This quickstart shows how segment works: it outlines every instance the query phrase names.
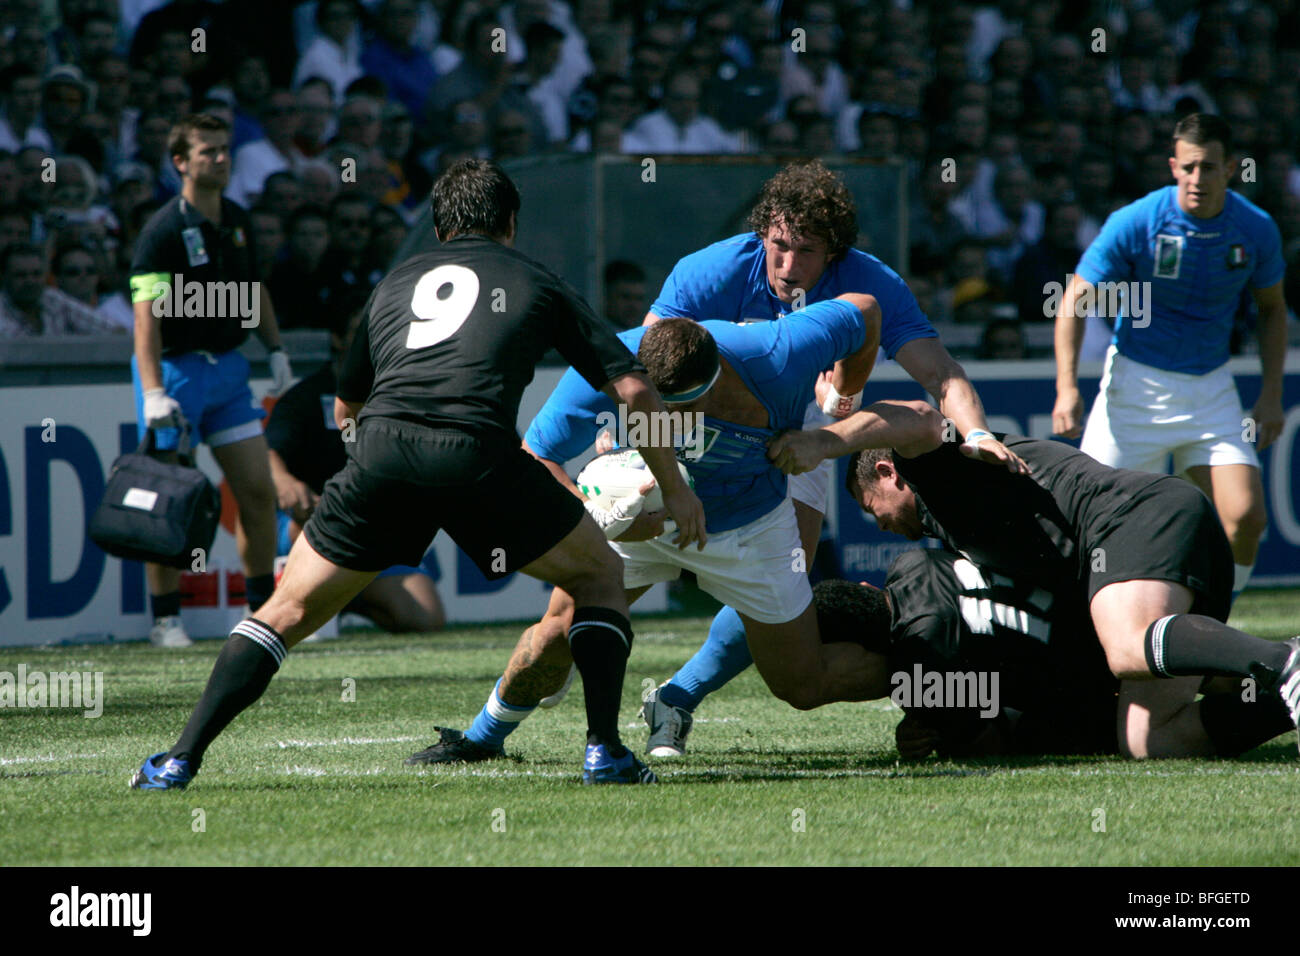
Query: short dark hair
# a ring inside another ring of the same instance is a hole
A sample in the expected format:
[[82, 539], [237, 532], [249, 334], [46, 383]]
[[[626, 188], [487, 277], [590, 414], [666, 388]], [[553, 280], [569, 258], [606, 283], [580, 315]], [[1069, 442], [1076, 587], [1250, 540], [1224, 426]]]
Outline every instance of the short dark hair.
[[838, 256], [853, 246], [858, 234], [856, 206], [851, 193], [840, 176], [830, 170], [819, 160], [788, 165], [766, 182], [749, 219], [750, 229], [763, 236], [778, 222], [783, 222], [795, 235], [820, 237], [826, 241], [830, 255]]
[[652, 324], [644, 335], [638, 349], [638, 356], [655, 386], [663, 394], [678, 393], [708, 382], [718, 367], [719, 357], [716, 343], [709, 331], [691, 318], [668, 318]]
[[880, 461], [893, 461], [892, 448], [873, 448], [854, 452], [849, 460], [846, 482], [846, 489], [856, 499], [860, 490], [874, 486], [878, 478], [875, 468], [876, 463]]
[[456, 162], [438, 177], [433, 186], [431, 198], [435, 231], [444, 241], [454, 235], [470, 233], [496, 237], [505, 236], [510, 230], [511, 218], [520, 210], [520, 197], [515, 185], [501, 167], [487, 159], [467, 158]]
[[1176, 151], [1176, 145], [1179, 140], [1187, 141], [1191, 144], [1204, 147], [1213, 142], [1218, 142], [1222, 145], [1225, 157], [1232, 155], [1234, 149], [1231, 129], [1227, 122], [1217, 115], [1204, 113], [1191, 113], [1179, 120], [1174, 129], [1170, 146], [1171, 154]]
[[32, 243], [20, 242], [8, 246], [0, 251], [0, 275], [6, 274], [10, 263], [14, 258], [25, 257], [39, 258], [48, 271], [48, 264], [45, 251], [40, 247]]
[[219, 117], [206, 113], [193, 113], [184, 117], [172, 127], [168, 139], [168, 155], [172, 157], [180, 156], [188, 159], [191, 146], [190, 134], [197, 131], [230, 132], [230, 126]]
[[853, 642], [870, 652], [888, 655], [890, 647], [891, 613], [884, 590], [837, 579], [819, 581], [813, 591], [816, 617], [822, 643]]
[[603, 276], [604, 283], [608, 285], [620, 282], [643, 282], [647, 279], [645, 272], [637, 263], [627, 260], [612, 260], [606, 264]]

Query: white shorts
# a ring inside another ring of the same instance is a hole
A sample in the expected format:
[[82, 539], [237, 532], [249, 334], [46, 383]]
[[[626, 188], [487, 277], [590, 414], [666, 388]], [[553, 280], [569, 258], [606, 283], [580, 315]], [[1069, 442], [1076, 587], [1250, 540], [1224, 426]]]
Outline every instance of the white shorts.
[[[831, 459], [823, 462], [811, 471], [788, 477], [788, 496], [807, 505], [824, 516], [827, 509], [830, 484], [835, 472], [835, 461]], [[805, 414], [804, 429], [819, 428], [835, 420], [825, 414], [815, 401], [808, 406]]]
[[1159, 473], [1168, 472], [1167, 457], [1173, 456], [1173, 474], [1180, 474], [1192, 466], [1243, 464], [1259, 468], [1254, 442], [1244, 439], [1243, 411], [1232, 374], [1226, 365], [1203, 375], [1172, 372], [1147, 366], [1118, 354], [1113, 344], [1109, 350], [1098, 397], [1088, 418], [1080, 448], [1094, 459], [1115, 467]]
[[611, 547], [624, 559], [624, 587], [629, 589], [677, 579], [684, 568], [696, 574], [700, 587], [719, 601], [762, 623], [783, 623], [798, 617], [813, 601], [806, 568], [807, 558], [797, 553], [800, 543], [793, 505], [789, 497], [768, 514], [740, 528], [710, 536], [703, 552], [692, 545], [681, 551], [671, 543], [672, 534], [645, 542], [610, 542]]

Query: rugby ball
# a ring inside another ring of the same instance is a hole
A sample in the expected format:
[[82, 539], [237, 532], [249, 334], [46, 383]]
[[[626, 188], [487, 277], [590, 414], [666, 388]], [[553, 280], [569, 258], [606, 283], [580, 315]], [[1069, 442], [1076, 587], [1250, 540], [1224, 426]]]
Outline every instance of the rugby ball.
[[[634, 449], [623, 448], [611, 451], [594, 458], [579, 473], [576, 482], [582, 493], [599, 507], [608, 510], [620, 499], [637, 493], [641, 486], [655, 478], [639, 452]], [[643, 511], [657, 511], [664, 507], [660, 488], [658, 484], [646, 495]], [[678, 461], [677, 466], [690, 488], [694, 482], [684, 464]]]

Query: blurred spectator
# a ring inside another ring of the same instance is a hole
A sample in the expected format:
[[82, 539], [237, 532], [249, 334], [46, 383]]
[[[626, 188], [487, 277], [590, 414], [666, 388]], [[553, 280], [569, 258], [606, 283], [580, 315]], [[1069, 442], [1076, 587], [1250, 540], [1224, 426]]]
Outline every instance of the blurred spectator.
[[467, 27], [465, 56], [461, 63], [450, 73], [438, 81], [434, 87], [427, 104], [428, 121], [436, 128], [450, 116], [452, 108], [455, 104], [471, 100], [484, 112], [491, 110], [509, 85], [512, 69], [503, 44], [496, 32], [501, 26], [494, 14], [482, 13], [474, 18]]
[[237, 151], [248, 143], [265, 138], [265, 133], [260, 119], [271, 91], [271, 83], [266, 61], [259, 55], [251, 52], [241, 55], [236, 61], [231, 86], [234, 102], [233, 108], [234, 118], [232, 141], [232, 150]]
[[329, 83], [321, 78], [317, 77], [308, 80], [297, 89], [298, 126], [293, 143], [304, 157], [313, 158], [320, 155], [335, 132], [334, 107], [332, 92]]
[[91, 250], [78, 246], [64, 246], [56, 252], [53, 262], [53, 272], [59, 291], [94, 309], [100, 317], [125, 331], [133, 330], [134, 317], [131, 306], [122, 292], [115, 291], [106, 296], [100, 296], [101, 278], [96, 256]]
[[0, 256], [0, 339], [8, 339], [80, 334], [121, 333], [125, 330], [99, 315], [92, 307], [81, 302], [64, 292], [45, 284], [46, 272], [45, 255], [38, 247], [27, 244], [10, 245]]
[[499, 160], [526, 157], [536, 150], [527, 116], [515, 110], [503, 110], [498, 113], [492, 127], [491, 136], [492, 159]]
[[645, 272], [638, 264], [627, 260], [613, 260], [605, 265], [603, 294], [604, 316], [620, 331], [641, 325], [649, 309], [650, 299], [647, 293]]
[[20, 185], [17, 160], [15, 154], [0, 149], [0, 209], [17, 203], [20, 192]]
[[340, 189], [340, 171], [336, 168], [331, 168], [325, 160], [309, 160], [302, 165], [298, 179], [300, 202], [315, 205], [326, 208]]
[[379, 143], [390, 183], [390, 188], [382, 200], [386, 203], [413, 210], [427, 199], [432, 183], [427, 171], [420, 165], [414, 144], [412, 117], [401, 104], [393, 102], [386, 105], [383, 110]]
[[366, 256], [367, 262], [374, 268], [386, 272], [394, 263], [394, 258], [407, 234], [407, 225], [401, 214], [388, 205], [379, 204], [371, 210], [370, 241]]
[[978, 352], [978, 358], [988, 360], [1018, 360], [1025, 359], [1029, 353], [1021, 325], [1013, 319], [998, 318], [988, 322], [983, 331]]
[[795, 96], [809, 95], [813, 97], [820, 112], [828, 116], [837, 115], [849, 102], [849, 85], [847, 77], [834, 58], [836, 42], [830, 27], [815, 27], [808, 30], [806, 36], [806, 49], [798, 54], [787, 45], [781, 77], [781, 99], [787, 100]]
[[244, 145], [235, 153], [232, 172], [226, 194], [231, 200], [247, 207], [261, 195], [265, 181], [272, 173], [297, 170], [304, 158], [293, 142], [300, 122], [296, 95], [288, 89], [276, 89], [269, 96], [260, 119], [266, 134], [265, 138]]
[[968, 235], [983, 242], [987, 249], [988, 267], [1002, 285], [1009, 285], [1015, 263], [1027, 246], [1037, 242], [1043, 236], [1043, 207], [1030, 197], [1031, 175], [1020, 163], [1008, 163], [999, 168], [995, 176], [992, 201], [983, 200], [973, 189], [963, 192], [951, 205], [951, 211], [961, 222]]
[[273, 211], [263, 205], [257, 205], [249, 209], [250, 229], [256, 254], [254, 269], [259, 281], [266, 282], [270, 279], [273, 269], [285, 244], [284, 228], [280, 219]]
[[42, 108], [41, 125], [49, 137], [54, 152], [66, 151], [69, 140], [87, 109], [90, 94], [90, 90], [79, 69], [67, 65], [57, 67], [50, 71], [42, 81]]
[[699, 113], [700, 87], [698, 79], [689, 74], [676, 74], [668, 81], [663, 108], [646, 114], [635, 121], [624, 137], [622, 151], [640, 154], [673, 153], [732, 153], [740, 151], [740, 144], [737, 138], [726, 132], [714, 120]]
[[320, 77], [329, 82], [336, 102], [342, 103], [346, 86], [363, 73], [360, 63], [361, 41], [358, 24], [360, 8], [356, 0], [319, 0], [316, 9], [317, 34], [298, 61], [294, 75], [294, 85], [299, 86], [309, 78]]
[[19, 206], [0, 206], [0, 254], [12, 246], [32, 243], [32, 218], [29, 212]]
[[329, 245], [322, 259], [318, 272], [319, 297], [321, 313], [313, 323], [314, 328], [340, 329], [354, 308], [359, 308], [383, 275], [384, 270], [373, 267], [366, 258], [371, 236], [371, 203], [359, 196], [344, 193], [335, 198], [328, 211]]
[[287, 171], [270, 174], [264, 181], [260, 202], [287, 224], [291, 216], [305, 201], [302, 183], [296, 175]]
[[1041, 240], [1027, 248], [1015, 266], [1012, 288], [1020, 319], [1024, 322], [1054, 321], [1054, 314], [1044, 314], [1047, 285], [1054, 283], [1064, 287], [1067, 275], [1072, 274], [1084, 250], [1078, 241], [1078, 235], [1083, 219], [1083, 210], [1077, 202], [1063, 201], [1047, 207], [1045, 231]]
[[858, 120], [858, 137], [860, 145], [858, 154], [864, 158], [876, 160], [884, 160], [899, 154], [899, 141], [898, 122], [894, 117], [882, 111], [863, 111]]
[[3, 104], [4, 115], [0, 122], [0, 149], [16, 153], [25, 146], [38, 146], [48, 151], [54, 149], [49, 135], [39, 123], [42, 95], [42, 84], [40, 74], [27, 63], [19, 62], [7, 67], [0, 76], [0, 100]]
[[185, 78], [176, 73], [157, 77], [155, 85], [154, 108], [174, 124], [193, 111], [193, 97], [192, 88]]
[[925, 169], [920, 180], [919, 191], [912, 199], [909, 218], [910, 272], [921, 275], [937, 275], [943, 272], [955, 246], [966, 237], [966, 229], [961, 220], [952, 213], [950, 206], [958, 191], [956, 179], [946, 173], [947, 167], [942, 159], [931, 162]]
[[334, 142], [371, 150], [377, 145], [382, 131], [382, 121], [383, 107], [382, 100], [366, 95], [349, 95], [340, 109], [337, 134]]
[[412, 115], [424, 115], [425, 101], [439, 77], [428, 52], [414, 45], [412, 40], [418, 18], [416, 0], [380, 0], [375, 13], [376, 33], [365, 46], [360, 58], [360, 66], [365, 73], [377, 77], [385, 83], [390, 96], [402, 104]]
[[[539, 147], [544, 143], [562, 143], [568, 139], [568, 97], [555, 74], [564, 40], [564, 33], [546, 22], [538, 20], [529, 25], [525, 34], [527, 53], [517, 75], [517, 82], [541, 119], [544, 138], [534, 140]], [[538, 131], [532, 130], [535, 137]]]
[[[173, 0], [143, 16], [132, 38], [130, 56], [132, 63], [162, 72], [173, 71], [178, 64], [174, 58], [182, 58], [188, 66], [185, 76], [190, 85], [200, 92], [219, 82], [228, 74], [236, 44], [237, 25], [232, 22], [231, 7], [208, 0]], [[195, 29], [202, 31], [204, 50], [203, 55], [192, 54], [192, 36]], [[168, 68], [159, 71], [160, 64]]]
[[284, 257], [272, 268], [269, 287], [281, 329], [320, 327], [327, 325], [320, 315], [317, 276], [330, 239], [327, 215], [321, 207], [307, 205], [297, 209], [285, 222], [285, 240]]

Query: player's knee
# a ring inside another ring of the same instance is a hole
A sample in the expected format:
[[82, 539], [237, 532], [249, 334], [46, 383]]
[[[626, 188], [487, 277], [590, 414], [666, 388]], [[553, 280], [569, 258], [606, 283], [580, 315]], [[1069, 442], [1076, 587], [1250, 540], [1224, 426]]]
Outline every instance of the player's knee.
[[805, 685], [790, 685], [773, 689], [774, 695], [797, 710], [806, 711], [822, 706], [825, 702], [817, 689], [809, 688]]

